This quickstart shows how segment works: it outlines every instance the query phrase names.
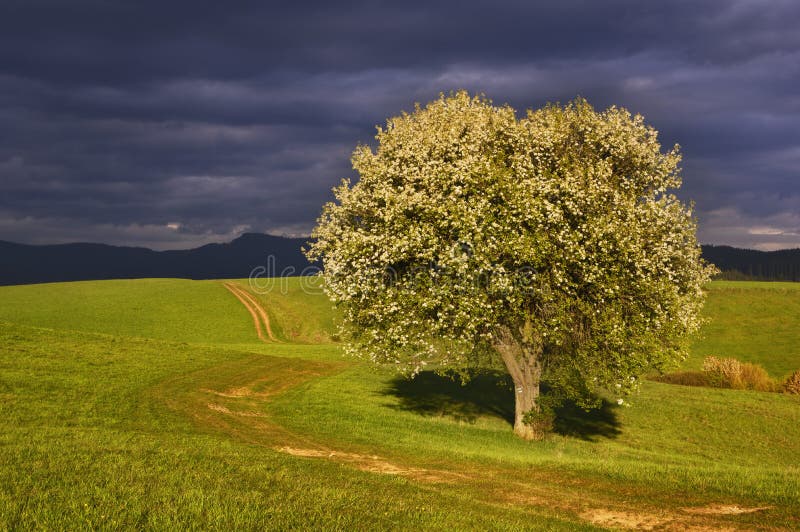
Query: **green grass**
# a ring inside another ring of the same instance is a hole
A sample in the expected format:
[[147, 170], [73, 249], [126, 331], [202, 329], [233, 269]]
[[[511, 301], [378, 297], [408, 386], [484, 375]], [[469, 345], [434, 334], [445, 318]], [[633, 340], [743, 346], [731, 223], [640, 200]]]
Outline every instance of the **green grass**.
[[710, 284], [704, 314], [708, 321], [698, 338], [692, 346], [691, 356], [685, 365], [685, 369], [700, 369], [703, 358], [710, 355], [735, 358], [741, 361], [760, 364], [774, 377], [781, 378], [800, 368], [800, 283], [715, 281]]
[[330, 342], [335, 330], [336, 315], [330, 302], [323, 294], [321, 287], [321, 278], [313, 276], [276, 279], [260, 279], [250, 282], [242, 280], [238, 281], [241, 286], [249, 289], [266, 310], [270, 318], [271, 324], [277, 337], [285, 341], [317, 344]]
[[352, 470], [333, 462], [296, 458], [234, 437], [168, 406], [186, 388], [170, 387], [168, 398], [154, 397], [153, 387], [190, 369], [215, 368], [242, 359], [242, 352], [194, 347], [144, 339], [129, 339], [78, 332], [63, 332], [4, 324], [0, 333], [3, 348], [0, 423], [0, 520], [3, 528], [71, 529], [76, 528], [203, 528], [240, 529], [335, 528], [350, 529], [407, 527], [518, 528], [531, 521], [561, 529], [563, 521], [544, 512], [519, 511], [505, 512], [484, 503], [464, 513], [464, 499], [457, 493], [440, 497], [404, 479]]
[[226, 343], [257, 342], [247, 310], [217, 281], [195, 281], [175, 279], [142, 279], [134, 281], [124, 280], [94, 281], [0, 287], [0, 320], [42, 327], [93, 332], [130, 337], [142, 337], [179, 342], [210, 343]]
[[555, 435], [542, 443], [528, 443], [514, 437], [505, 418], [486, 414], [472, 421], [446, 411], [438, 415], [422, 415], [407, 398], [433, 392], [423, 386], [407, 388], [404, 393], [392, 393], [393, 375], [357, 367], [336, 375], [311, 381], [276, 398], [269, 406], [271, 413], [285, 426], [304, 433], [313, 432], [332, 445], [343, 440], [357, 444], [360, 451], [369, 452], [379, 445], [383, 453], [398, 456], [409, 455], [433, 463], [459, 458], [499, 467], [560, 469], [576, 475], [609, 478], [670, 491], [702, 488], [704, 494], [742, 498], [773, 504], [796, 504], [800, 499], [800, 401], [794, 397], [751, 392], [695, 388], [646, 382], [631, 408], [607, 407], [607, 414], [591, 426], [566, 426], [567, 435]]
[[[388, 371], [343, 358], [331, 335], [334, 314], [325, 298], [304, 292], [296, 278], [285, 289], [258, 295], [283, 343], [265, 344], [256, 340], [250, 315], [219, 282], [171, 280], [104, 281], [0, 288], [0, 522], [0, 528], [52, 528], [437, 529], [591, 529], [593, 525], [620, 526], [618, 521], [591, 518], [598, 509], [633, 518], [653, 518], [658, 526], [800, 527], [800, 398], [777, 394], [687, 387], [647, 382], [631, 408], [609, 406], [590, 416], [564, 412], [558, 433], [538, 444], [515, 439], [507, 419], [511, 405], [508, 391], [487, 377], [463, 388], [429, 374], [408, 383]], [[715, 282], [709, 289], [708, 315], [712, 317], [687, 364], [690, 368], [709, 353], [763, 364], [775, 376], [797, 367], [798, 288], [793, 285]], [[683, 508], [730, 504], [771, 508], [743, 515], [692, 514]], [[374, 469], [395, 467], [401, 474], [374, 473]]]

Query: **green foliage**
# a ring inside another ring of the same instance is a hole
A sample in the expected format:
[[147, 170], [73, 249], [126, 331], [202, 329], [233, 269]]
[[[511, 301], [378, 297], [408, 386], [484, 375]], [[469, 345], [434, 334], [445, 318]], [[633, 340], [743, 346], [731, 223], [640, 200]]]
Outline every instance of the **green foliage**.
[[650, 367], [663, 368], [686, 356], [685, 336], [698, 328], [704, 286], [713, 270], [702, 262], [690, 210], [669, 191], [680, 186], [677, 146], [663, 154], [655, 130], [616, 106], [599, 113], [581, 98], [563, 107], [551, 105], [517, 120], [514, 109], [494, 106], [489, 100], [458, 92], [390, 120], [377, 133], [377, 151], [360, 145], [351, 158], [360, 180], [352, 186], [346, 181], [334, 191], [338, 202], [325, 205], [309, 256], [324, 261], [327, 293], [343, 312], [343, 330], [350, 352], [415, 374], [427, 365], [468, 365], [493, 353], [498, 344], [516, 343], [519, 364], [542, 363], [550, 384], [580, 397], [600, 385], [621, 396], [637, 388], [637, 376]]
[[561, 401], [554, 401], [552, 395], [540, 395], [536, 401], [536, 408], [529, 411], [523, 416], [523, 422], [531, 427], [538, 433], [548, 433], [553, 430], [556, 417], [556, 407], [561, 405]]

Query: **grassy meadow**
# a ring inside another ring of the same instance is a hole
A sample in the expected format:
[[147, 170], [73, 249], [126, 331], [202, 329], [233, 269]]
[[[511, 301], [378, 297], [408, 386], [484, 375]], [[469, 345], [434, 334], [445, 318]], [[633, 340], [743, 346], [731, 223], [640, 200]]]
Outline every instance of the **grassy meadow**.
[[[335, 315], [325, 297], [302, 289], [307, 280], [291, 279], [252, 292], [267, 312], [278, 342], [260, 342], [247, 309], [218, 281], [148, 279], [0, 287], [0, 529], [129, 528], [322, 529], [465, 529], [534, 530], [655, 529], [800, 529], [800, 398], [781, 394], [681, 386], [647, 381], [629, 408], [608, 404], [591, 414], [562, 410], [555, 433], [543, 442], [522, 442], [511, 433], [512, 396], [497, 376], [488, 375], [463, 386], [426, 372], [413, 381], [343, 356], [333, 334]], [[697, 369], [706, 355], [729, 356], [761, 364], [777, 379], [800, 367], [800, 284], [716, 282], [709, 287], [706, 327], [694, 342], [685, 369]]]

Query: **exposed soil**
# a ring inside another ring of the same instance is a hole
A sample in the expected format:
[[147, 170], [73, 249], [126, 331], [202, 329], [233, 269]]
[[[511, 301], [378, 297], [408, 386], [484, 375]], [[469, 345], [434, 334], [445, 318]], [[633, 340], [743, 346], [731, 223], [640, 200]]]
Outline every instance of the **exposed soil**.
[[349, 463], [358, 469], [376, 473], [398, 475], [428, 482], [440, 482], [455, 481], [454, 474], [443, 471], [435, 471], [422, 468], [416, 468], [404, 467], [390, 462], [378, 456], [344, 452], [327, 449], [309, 449], [284, 446], [275, 449], [282, 452], [296, 456], [312, 458], [322, 458]]
[[704, 507], [688, 508], [683, 508], [683, 511], [694, 514], [705, 515], [733, 515], [753, 513], [770, 509], [770, 506], [758, 507], [743, 507], [734, 504], [730, 505], [718, 504], [720, 505], [712, 505]]
[[[652, 494], [655, 498], [645, 503], [623, 502], [627, 496], [614, 485], [560, 471], [533, 468], [521, 470], [483, 464], [476, 466], [463, 462], [424, 462], [403, 456], [380, 456], [360, 448], [335, 448], [314, 438], [313, 434], [298, 433], [275, 422], [270, 415], [268, 405], [271, 398], [312, 379], [332, 374], [346, 367], [345, 363], [316, 361], [258, 355], [175, 377], [152, 389], [152, 393], [173, 410], [183, 412], [204, 428], [280, 452], [307, 459], [333, 461], [367, 472], [400, 476], [412, 481], [425, 483], [430, 489], [467, 490], [477, 503], [535, 509], [545, 508], [605, 528], [621, 530], [691, 530], [696, 531], [753, 529], [752, 523], [735, 523], [736, 515], [769, 510], [769, 507], [750, 507], [724, 503], [693, 507], [661, 509], [657, 491]], [[262, 340], [269, 341], [262, 331], [263, 319], [252, 298], [241, 293], [245, 290], [224, 284], [250, 312]]]
[[603, 509], [591, 509], [580, 514], [580, 517], [594, 524], [615, 529], [640, 530], [652, 530], [657, 527], [660, 527], [672, 521], [669, 517], [664, 517], [653, 515]]
[[232, 411], [226, 407], [213, 403], [208, 403], [208, 408], [215, 411], [227, 414], [240, 416], [247, 417], [266, 417], [266, 415], [262, 413], [256, 412]]
[[253, 319], [258, 338], [265, 342], [269, 341], [278, 342], [272, 331], [269, 318], [267, 313], [252, 294], [237, 284], [230, 282], [226, 282], [222, 284], [242, 303], [251, 315]]

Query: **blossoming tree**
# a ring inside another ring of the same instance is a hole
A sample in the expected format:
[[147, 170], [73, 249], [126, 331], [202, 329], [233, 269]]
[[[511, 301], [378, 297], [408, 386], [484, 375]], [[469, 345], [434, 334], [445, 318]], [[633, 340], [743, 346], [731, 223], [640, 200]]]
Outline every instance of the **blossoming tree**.
[[565, 106], [550, 105], [519, 120], [512, 108], [494, 106], [489, 100], [458, 91], [393, 119], [377, 132], [378, 149], [359, 145], [351, 160], [361, 179], [352, 186], [347, 180], [334, 190], [337, 201], [324, 206], [308, 255], [323, 260], [327, 294], [343, 311], [343, 332], [349, 352], [414, 373], [425, 367], [466, 367], [494, 360], [506, 368], [513, 382], [516, 400], [514, 432], [527, 440], [541, 437], [546, 425], [539, 385], [544, 380], [560, 395], [585, 402], [597, 388], [608, 388], [620, 398], [636, 389], [638, 376], [652, 368], [662, 368], [684, 356], [686, 335], [698, 328], [703, 286], [713, 270], [700, 259], [691, 211], [669, 191], [680, 186], [678, 148], [662, 153], [655, 129], [616, 106], [599, 113], [581, 98]]

